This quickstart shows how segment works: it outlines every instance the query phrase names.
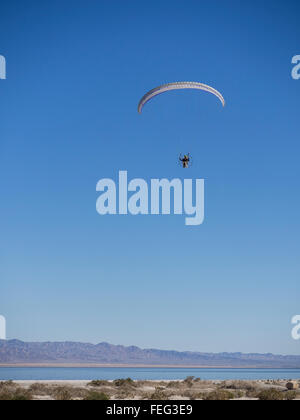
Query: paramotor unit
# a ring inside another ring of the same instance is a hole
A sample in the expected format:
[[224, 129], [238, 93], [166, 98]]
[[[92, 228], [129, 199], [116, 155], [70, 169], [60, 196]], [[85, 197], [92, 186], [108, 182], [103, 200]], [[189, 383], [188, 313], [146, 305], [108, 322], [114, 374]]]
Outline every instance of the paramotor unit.
[[184, 168], [189, 168], [190, 165], [191, 167], [192, 161], [190, 154], [191, 153], [185, 154], [182, 158], [181, 152], [179, 156], [179, 161], [180, 165]]

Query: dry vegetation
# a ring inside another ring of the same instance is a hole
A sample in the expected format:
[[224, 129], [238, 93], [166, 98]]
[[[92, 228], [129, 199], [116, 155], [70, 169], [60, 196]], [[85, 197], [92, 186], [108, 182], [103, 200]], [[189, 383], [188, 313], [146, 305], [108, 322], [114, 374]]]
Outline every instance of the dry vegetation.
[[287, 381], [207, 381], [197, 378], [189, 377], [182, 381], [134, 381], [130, 379], [119, 379], [114, 381], [96, 380], [90, 382], [86, 381], [64, 381], [63, 383], [41, 382], [34, 383], [22, 382], [20, 384], [10, 381], [0, 382], [0, 400], [236, 400], [240, 399], [267, 400], [300, 400], [300, 389], [292, 390], [287, 390], [286, 385]]

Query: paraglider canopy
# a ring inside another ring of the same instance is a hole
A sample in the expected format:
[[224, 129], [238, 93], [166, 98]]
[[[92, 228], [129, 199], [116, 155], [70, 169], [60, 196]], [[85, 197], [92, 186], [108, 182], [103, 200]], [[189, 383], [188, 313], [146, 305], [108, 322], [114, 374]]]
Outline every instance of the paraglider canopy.
[[144, 105], [150, 100], [154, 97], [160, 94], [171, 90], [186, 89], [196, 89], [208, 92], [216, 96], [221, 102], [224, 107], [225, 105], [225, 101], [223, 97], [220, 92], [213, 88], [209, 86], [202, 83], [196, 82], [177, 82], [173, 83], [170, 83], [159, 86], [151, 90], [144, 95], [141, 99], [138, 105], [138, 112], [141, 113]]

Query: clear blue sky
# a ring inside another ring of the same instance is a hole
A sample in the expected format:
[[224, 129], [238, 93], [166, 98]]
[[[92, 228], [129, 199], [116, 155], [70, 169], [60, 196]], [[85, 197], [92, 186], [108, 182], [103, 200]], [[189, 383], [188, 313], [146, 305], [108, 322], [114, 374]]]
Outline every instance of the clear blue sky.
[[[300, 82], [291, 78], [291, 58], [300, 52], [299, 1], [293, 1], [121, 1], [13, 1], [2, 3], [0, 21], [0, 53], [7, 59], [7, 80], [0, 80], [1, 265], [0, 313], [6, 316], [9, 338], [28, 340], [76, 340], [181, 350], [263, 352], [300, 354], [300, 343], [291, 339], [291, 317], [300, 313], [299, 130]], [[206, 179], [206, 217], [203, 226], [186, 227], [182, 216], [99, 216], [95, 209], [97, 180], [106, 177], [116, 178], [118, 170], [127, 170], [129, 178], [189, 177]], [[227, 102], [225, 109], [212, 95], [192, 91], [176, 92], [160, 96], [145, 106], [143, 114], [139, 115], [136, 109], [138, 101], [146, 91], [162, 83], [180, 80], [198, 81], [210, 84], [222, 92]], [[178, 153], [192, 152], [194, 164], [187, 174], [177, 164]]]

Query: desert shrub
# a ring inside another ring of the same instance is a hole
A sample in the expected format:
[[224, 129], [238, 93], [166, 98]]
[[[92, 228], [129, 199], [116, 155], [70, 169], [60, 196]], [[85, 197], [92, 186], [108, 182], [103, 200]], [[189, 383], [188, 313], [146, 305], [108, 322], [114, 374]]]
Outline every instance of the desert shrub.
[[236, 390], [234, 393], [234, 398], [240, 398], [244, 397], [245, 394], [246, 393], [241, 390]]
[[104, 380], [93, 380], [86, 385], [89, 386], [97, 387], [109, 385], [109, 382]]
[[178, 381], [169, 381], [171, 382], [167, 383], [167, 388], [179, 388], [181, 385], [182, 384]]
[[197, 399], [197, 397], [199, 393], [195, 392], [194, 392], [191, 390], [187, 390], [182, 392], [181, 393], [182, 396], [187, 398], [191, 400], [193, 400]]
[[213, 391], [206, 394], [203, 394], [202, 397], [205, 400], [229, 400], [234, 398], [235, 397], [233, 393], [229, 391], [220, 389], [219, 390]]
[[9, 380], [5, 381], [0, 381], [0, 388], [7, 387], [17, 387], [17, 383], [16, 385], [12, 380]]
[[84, 388], [74, 386], [51, 386], [53, 387], [48, 387], [48, 395], [51, 395], [54, 399], [59, 400], [65, 400], [82, 399], [85, 397], [88, 391]]
[[130, 378], [126, 378], [128, 379], [118, 379], [114, 381], [113, 380], [113, 384], [117, 387], [120, 387], [125, 385], [126, 387], [126, 385], [135, 386], [135, 385], [134, 381]]
[[153, 384], [153, 382], [152, 381], [140, 380], [138, 382], [139, 387], [148, 386], [152, 386]]
[[191, 387], [192, 387], [194, 380], [194, 376], [189, 376], [185, 379], [184, 380], [183, 382], [186, 386]]
[[126, 388], [123, 387], [119, 389], [117, 393], [114, 397], [117, 400], [123, 400], [134, 399], [135, 395], [132, 388]]
[[193, 376], [189, 376], [187, 377], [182, 381], [185, 383], [190, 383], [194, 381], [195, 377]]
[[53, 397], [57, 400], [71, 400], [72, 398], [72, 393], [70, 389], [67, 387], [62, 386], [58, 387], [55, 387], [52, 392]]
[[92, 391], [88, 391], [88, 392], [85, 397], [84, 400], [88, 401], [91, 400], [99, 400], [97, 401], [104, 400], [108, 400], [110, 399], [109, 396], [102, 392]]
[[160, 387], [158, 387], [154, 390], [156, 391], [150, 396], [150, 400], [167, 400], [168, 398], [168, 397], [164, 391], [164, 389]]
[[[163, 381], [155, 383], [153, 381], [152, 385], [156, 388], [157, 387], [159, 387], [163, 389], [167, 389], [168, 385], [169, 382], [167, 381]], [[177, 382], [181, 383], [180, 381]]]
[[24, 390], [20, 388], [21, 389], [16, 389], [14, 393], [13, 392], [12, 400], [25, 401], [33, 400], [32, 399], [32, 395], [30, 391], [26, 390]]
[[218, 386], [219, 389], [230, 389], [239, 390], [254, 391], [257, 389], [251, 382], [239, 380], [237, 381], [225, 381], [221, 382]]
[[3, 401], [25, 401], [32, 400], [32, 395], [29, 390], [24, 390], [21, 388], [11, 389], [10, 390], [8, 386], [7, 388], [3, 389], [0, 390], [0, 400]]
[[0, 384], [0, 391], [13, 391], [13, 390], [18, 388], [19, 390], [19, 386], [15, 383], [13, 381], [9, 380], [10, 381], [1, 381]]
[[227, 381], [223, 381], [217, 385], [217, 388], [220, 389], [226, 389], [231, 388], [231, 381], [229, 384]]
[[269, 389], [260, 391], [256, 396], [259, 400], [282, 400], [284, 399], [284, 395], [283, 392], [273, 388]]
[[198, 393], [194, 395], [194, 399], [199, 400], [203, 400], [205, 399], [205, 395], [208, 395], [204, 393]]
[[128, 378], [126, 379], [120, 379], [113, 381], [113, 385], [118, 389], [117, 394], [115, 397], [117, 399], [130, 399], [134, 398], [134, 392], [133, 392], [136, 387], [136, 385], [132, 379]]
[[253, 383], [246, 381], [234, 381], [233, 385], [233, 389], [237, 389], [249, 391], [255, 391], [257, 389]]
[[283, 398], [286, 400], [293, 400], [299, 396], [299, 395], [300, 394], [295, 391], [290, 390], [285, 392], [284, 391]]
[[34, 383], [29, 387], [29, 391], [36, 395], [50, 395], [51, 393], [51, 389], [48, 385], [40, 383]]
[[246, 393], [246, 397], [249, 398], [257, 398], [257, 396], [259, 391], [257, 389], [255, 390], [247, 390]]

